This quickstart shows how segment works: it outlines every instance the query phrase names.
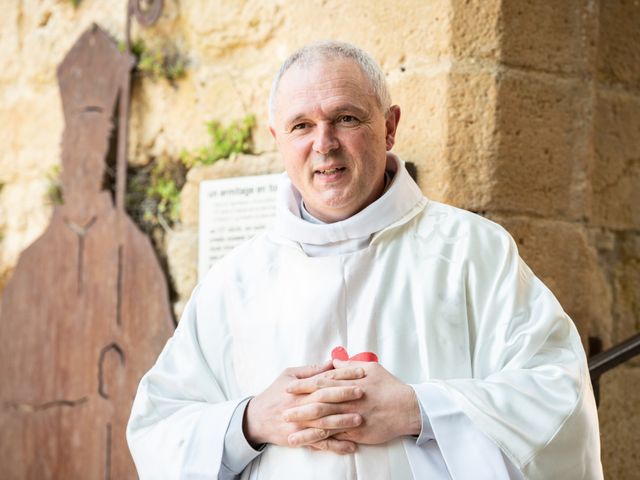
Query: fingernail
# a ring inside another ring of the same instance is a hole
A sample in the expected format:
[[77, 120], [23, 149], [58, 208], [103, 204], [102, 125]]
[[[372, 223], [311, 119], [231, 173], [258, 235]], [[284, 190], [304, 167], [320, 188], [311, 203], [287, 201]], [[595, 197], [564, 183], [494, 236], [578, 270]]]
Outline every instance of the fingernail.
[[357, 396], [359, 397], [363, 395], [363, 392], [361, 388], [359, 387], [355, 387], [353, 391], [355, 396]]
[[364, 375], [364, 370], [362, 368], [358, 368], [355, 370], [355, 374], [359, 377], [363, 377]]

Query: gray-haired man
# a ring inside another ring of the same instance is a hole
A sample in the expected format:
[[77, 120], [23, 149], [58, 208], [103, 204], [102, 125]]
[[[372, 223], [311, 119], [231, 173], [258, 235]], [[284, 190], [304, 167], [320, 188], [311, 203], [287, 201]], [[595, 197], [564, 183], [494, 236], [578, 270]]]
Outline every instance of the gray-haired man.
[[[141, 380], [127, 434], [141, 478], [326, 478], [400, 479], [601, 478], [597, 421], [583, 350], [575, 328], [553, 296], [522, 261], [510, 236], [500, 227], [478, 216], [425, 199], [392, 150], [401, 110], [391, 102], [382, 71], [364, 51], [345, 43], [325, 42], [304, 47], [285, 62], [275, 80], [270, 101], [270, 127], [287, 169], [281, 183], [276, 224], [216, 264], [194, 293], [177, 330], [151, 371]], [[352, 354], [375, 352], [380, 362], [350, 361], [344, 349], [331, 361], [330, 351], [341, 344]]]

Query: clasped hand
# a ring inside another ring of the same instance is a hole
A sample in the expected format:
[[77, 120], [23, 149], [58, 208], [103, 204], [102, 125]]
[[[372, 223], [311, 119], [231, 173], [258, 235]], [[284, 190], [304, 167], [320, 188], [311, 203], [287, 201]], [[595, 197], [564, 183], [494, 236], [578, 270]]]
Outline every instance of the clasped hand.
[[377, 363], [334, 360], [323, 365], [292, 368], [286, 370], [263, 392], [250, 401], [245, 414], [244, 431], [249, 441], [255, 444], [268, 443], [292, 447], [305, 446], [316, 449], [327, 450], [342, 454], [354, 452], [358, 444], [376, 444], [385, 443], [400, 436], [418, 434], [421, 426], [420, 412], [413, 389], [399, 380]]

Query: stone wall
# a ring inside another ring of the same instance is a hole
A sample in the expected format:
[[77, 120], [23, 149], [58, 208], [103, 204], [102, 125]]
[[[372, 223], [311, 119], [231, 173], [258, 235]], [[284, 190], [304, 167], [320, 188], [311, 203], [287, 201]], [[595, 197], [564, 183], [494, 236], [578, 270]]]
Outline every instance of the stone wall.
[[[525, 259], [554, 292], [577, 324], [587, 347], [589, 337], [601, 339], [605, 348], [640, 331], [640, 69], [640, 2], [629, 0], [573, 0], [553, 1], [447, 0], [388, 2], [318, 0], [307, 2], [244, 0], [166, 0], [163, 17], [148, 31], [134, 25], [133, 36], [152, 42], [172, 41], [188, 58], [187, 76], [173, 85], [164, 80], [136, 80], [132, 100], [130, 162], [141, 166], [159, 157], [177, 157], [182, 149], [193, 149], [208, 141], [204, 122], [213, 118], [227, 122], [254, 112], [258, 119], [254, 142], [259, 158], [242, 157], [191, 173], [183, 194], [182, 223], [166, 236], [168, 263], [180, 308], [195, 282], [197, 181], [204, 178], [271, 172], [280, 168], [266, 124], [266, 104], [271, 78], [280, 62], [298, 46], [321, 37], [352, 41], [373, 53], [387, 74], [394, 100], [403, 110], [395, 152], [417, 165], [419, 185], [428, 196], [481, 213], [502, 223], [513, 234]], [[82, 0], [76, 10], [68, 0], [9, 0], [0, 19], [0, 136], [3, 146], [0, 157], [0, 291], [9, 276], [20, 252], [44, 230], [51, 209], [45, 200], [48, 170], [59, 162], [62, 116], [54, 69], [81, 32], [94, 21], [118, 38], [123, 38], [125, 0]], [[638, 390], [630, 387], [640, 371], [637, 362], [603, 378], [601, 414], [604, 464], [609, 478], [629, 478], [640, 469], [640, 457], [629, 446], [637, 444], [640, 422]]]

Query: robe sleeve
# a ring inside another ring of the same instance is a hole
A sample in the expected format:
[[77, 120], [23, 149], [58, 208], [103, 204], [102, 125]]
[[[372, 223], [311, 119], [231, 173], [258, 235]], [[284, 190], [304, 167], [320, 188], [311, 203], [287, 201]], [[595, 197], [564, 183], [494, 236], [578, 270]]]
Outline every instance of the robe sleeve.
[[[432, 477], [443, 478], [483, 480], [523, 480], [522, 475], [501, 451], [498, 446], [477, 427], [473, 423], [464, 413], [453, 399], [442, 388], [432, 383], [412, 385], [416, 393], [423, 416], [423, 429], [416, 443], [416, 447], [407, 450], [414, 473], [414, 478], [427, 478]], [[425, 462], [424, 456], [432, 457], [429, 463], [442, 465], [439, 472], [435, 475], [421, 467]]]
[[466, 290], [470, 324], [472, 378], [444, 379], [425, 382], [421, 388], [440, 388], [450, 396], [460, 409], [505, 455], [528, 479], [603, 479], [600, 457], [597, 413], [584, 353], [576, 328], [552, 294], [519, 257], [515, 243], [505, 231], [496, 238], [478, 238], [473, 245], [486, 249], [469, 256]]
[[218, 476], [218, 480], [230, 480], [235, 478], [242, 473], [249, 463], [262, 453], [266, 445], [261, 446], [260, 450], [256, 450], [250, 445], [245, 436], [243, 429], [243, 419], [246, 408], [251, 397], [249, 397], [241, 402], [234, 411], [225, 436], [221, 467]]
[[227, 399], [220, 385], [204, 358], [198, 338], [196, 318], [196, 289], [173, 336], [167, 343], [156, 363], [140, 382], [127, 428], [127, 439], [140, 479], [217, 479], [221, 465], [226, 431], [235, 409], [244, 399]]

